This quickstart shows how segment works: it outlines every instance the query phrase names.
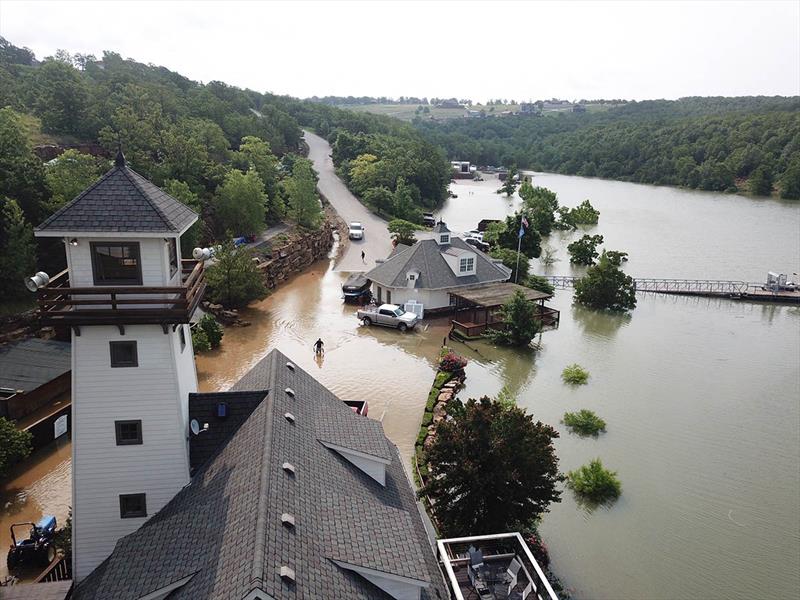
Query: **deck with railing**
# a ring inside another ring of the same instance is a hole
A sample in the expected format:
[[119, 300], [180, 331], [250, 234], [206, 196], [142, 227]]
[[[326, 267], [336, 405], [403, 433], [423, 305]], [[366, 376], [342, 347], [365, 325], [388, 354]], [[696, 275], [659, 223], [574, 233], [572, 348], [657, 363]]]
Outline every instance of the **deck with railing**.
[[52, 278], [48, 285], [38, 290], [39, 315], [42, 325], [49, 326], [112, 325], [157, 324], [161, 325], [188, 323], [202, 298], [206, 287], [203, 261], [182, 260], [181, 286], [109, 286], [71, 287], [68, 270], [63, 271]]

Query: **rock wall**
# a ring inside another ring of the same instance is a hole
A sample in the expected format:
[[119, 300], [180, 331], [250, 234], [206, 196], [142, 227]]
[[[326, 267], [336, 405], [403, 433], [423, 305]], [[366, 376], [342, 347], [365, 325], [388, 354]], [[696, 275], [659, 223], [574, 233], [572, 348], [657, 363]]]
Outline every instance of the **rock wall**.
[[316, 261], [326, 257], [333, 246], [335, 240], [334, 233], [339, 230], [341, 220], [331, 211], [326, 211], [325, 221], [317, 231], [311, 231], [298, 229], [278, 236], [256, 248], [255, 252], [260, 260], [258, 267], [263, 274], [265, 283], [268, 289], [273, 289], [293, 274], [301, 271]]

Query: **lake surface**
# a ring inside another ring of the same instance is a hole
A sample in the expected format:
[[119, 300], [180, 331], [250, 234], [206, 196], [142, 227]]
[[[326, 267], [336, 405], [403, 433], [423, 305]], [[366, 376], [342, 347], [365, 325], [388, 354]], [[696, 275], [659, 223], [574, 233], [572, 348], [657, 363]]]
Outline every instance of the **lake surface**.
[[[540, 350], [522, 352], [479, 343], [452, 345], [469, 359], [464, 397], [496, 394], [505, 383], [517, 396], [520, 404], [562, 433], [556, 444], [563, 472], [599, 457], [620, 476], [624, 492], [616, 504], [587, 513], [566, 490], [540, 527], [551, 552], [554, 568], [578, 598], [796, 598], [800, 578], [800, 311], [795, 307], [639, 294], [639, 306], [628, 316], [601, 313], [572, 306], [571, 291], [558, 291], [553, 305], [562, 311], [560, 329], [542, 334]], [[408, 333], [359, 325], [352, 306], [342, 304], [339, 287], [347, 274], [334, 271], [334, 261], [325, 259], [293, 278], [267, 298], [243, 312], [251, 327], [227, 328], [221, 348], [196, 359], [201, 390], [225, 390], [271, 349], [278, 347], [343, 399], [365, 399], [405, 458], [410, 458], [441, 345], [448, 329], [447, 320], [428, 321], [422, 329]], [[626, 271], [641, 276], [733, 278], [760, 281], [767, 270], [797, 271], [800, 260], [800, 204], [553, 175], [537, 175], [534, 182], [556, 190], [562, 203], [573, 206], [588, 197], [601, 212], [599, 225], [590, 231], [606, 234], [610, 247], [631, 253]], [[2, 496], [1, 523], [64, 510], [69, 501], [68, 454], [58, 450], [48, 460], [55, 470], [21, 476]], [[500, 217], [513, 211], [513, 203], [495, 194], [496, 181], [454, 184], [459, 197], [445, 204], [441, 213], [453, 230], [471, 229], [479, 219]], [[607, 421], [608, 431], [595, 440], [570, 435], [559, 422], [564, 412], [590, 407]], [[588, 385], [574, 389], [561, 384], [560, 370], [576, 361], [592, 373]], [[566, 243], [577, 234], [556, 234], [548, 241], [564, 259]], [[322, 361], [315, 360], [311, 346], [321, 336], [328, 352]], [[573, 272], [566, 259], [553, 266], [553, 273]]]

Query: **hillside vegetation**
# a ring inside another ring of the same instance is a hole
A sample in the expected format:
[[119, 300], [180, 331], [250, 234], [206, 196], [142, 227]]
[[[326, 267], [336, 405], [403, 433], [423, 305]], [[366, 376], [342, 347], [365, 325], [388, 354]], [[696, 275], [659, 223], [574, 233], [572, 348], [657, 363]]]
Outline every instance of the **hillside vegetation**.
[[777, 190], [783, 198], [800, 199], [800, 97], [742, 97], [738, 98], [687, 98], [675, 101], [655, 101], [633, 102], [600, 112], [563, 113], [546, 117], [509, 116], [502, 118], [462, 119], [434, 122], [418, 120], [415, 126], [432, 142], [444, 148], [450, 158], [486, 165], [515, 165], [520, 168], [655, 184], [676, 185], [715, 191], [733, 191], [741, 189], [765, 196]]

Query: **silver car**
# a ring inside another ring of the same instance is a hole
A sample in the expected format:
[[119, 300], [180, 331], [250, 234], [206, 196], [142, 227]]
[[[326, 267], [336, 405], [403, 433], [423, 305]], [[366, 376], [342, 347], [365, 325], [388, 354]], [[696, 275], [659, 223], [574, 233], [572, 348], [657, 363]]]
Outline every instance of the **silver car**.
[[392, 304], [384, 304], [377, 307], [373, 306], [369, 306], [358, 311], [357, 315], [364, 325], [371, 325], [373, 324], [396, 328], [402, 331], [414, 328], [419, 319], [415, 313], [405, 311], [399, 306]]

